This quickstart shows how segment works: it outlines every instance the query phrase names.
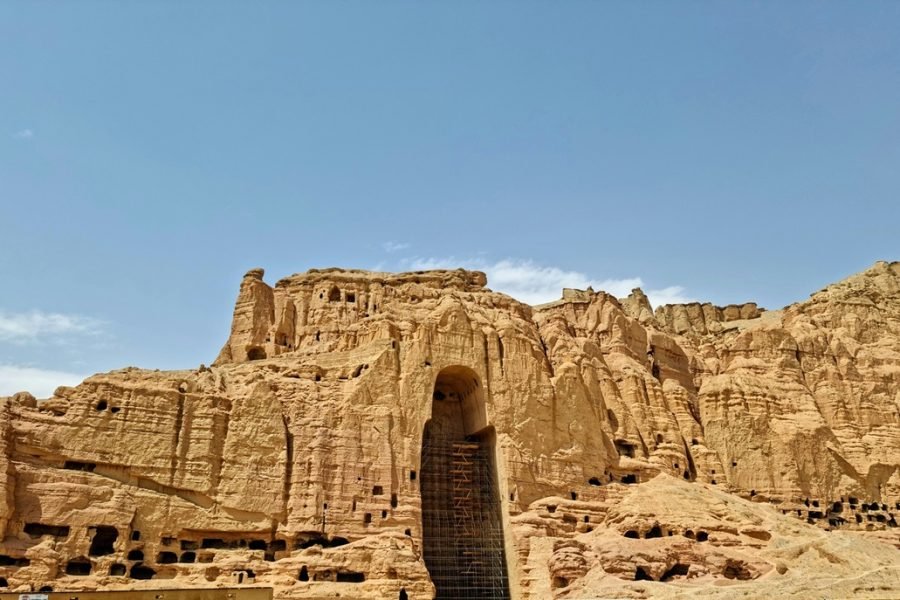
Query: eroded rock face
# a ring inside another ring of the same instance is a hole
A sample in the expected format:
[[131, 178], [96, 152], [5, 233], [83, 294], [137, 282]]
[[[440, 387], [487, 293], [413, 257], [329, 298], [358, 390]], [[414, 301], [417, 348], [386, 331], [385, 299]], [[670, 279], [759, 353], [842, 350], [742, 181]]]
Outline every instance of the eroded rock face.
[[[780, 576], [799, 594], [825, 564], [802, 553], [772, 549], [780, 537], [840, 566], [830, 571], [848, 596], [866, 597], [867, 585], [899, 592], [896, 526], [900, 493], [900, 263], [882, 263], [780, 311], [764, 311], [752, 303], [721, 308], [703, 304], [652, 308], [640, 289], [621, 301], [603, 292], [566, 290], [558, 302], [533, 308], [487, 289], [484, 274], [460, 270], [385, 274], [329, 269], [290, 276], [269, 287], [260, 268], [248, 273], [241, 284], [230, 337], [212, 367], [171, 373], [130, 369], [94, 376], [41, 402], [26, 394], [0, 399], [0, 582], [12, 589], [100, 589], [258, 584], [275, 586], [277, 597], [431, 598], [438, 586], [462, 586], [470, 597], [523, 598], [671, 595], [703, 585], [726, 595]], [[880, 556], [877, 570], [858, 567], [866, 553]]]
[[605, 520], [592, 531], [576, 535], [572, 542], [584, 549], [575, 554], [585, 562], [576, 578], [570, 579], [564, 559], [568, 557], [565, 546], [557, 545], [547, 559], [551, 574], [551, 592], [560, 598], [650, 598], [693, 597], [700, 587], [702, 597], [727, 598], [863, 598], [895, 596], [900, 582], [900, 550], [852, 533], [826, 531], [781, 514], [766, 503], [750, 502], [708, 484], [687, 482], [661, 474], [645, 484], [633, 486], [620, 502], [609, 509]]

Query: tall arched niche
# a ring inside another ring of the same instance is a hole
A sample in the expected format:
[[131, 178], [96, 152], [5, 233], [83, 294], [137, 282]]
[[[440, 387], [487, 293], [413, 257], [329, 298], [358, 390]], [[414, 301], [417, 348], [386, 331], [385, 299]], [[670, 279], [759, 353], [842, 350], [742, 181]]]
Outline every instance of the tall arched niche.
[[436, 600], [466, 599], [506, 600], [510, 597], [504, 535], [495, 451], [496, 433], [487, 420], [485, 391], [477, 374], [466, 366], [451, 366], [441, 370], [435, 379], [431, 404], [431, 417], [425, 425], [423, 435], [421, 488], [422, 504], [424, 559], [437, 592]]

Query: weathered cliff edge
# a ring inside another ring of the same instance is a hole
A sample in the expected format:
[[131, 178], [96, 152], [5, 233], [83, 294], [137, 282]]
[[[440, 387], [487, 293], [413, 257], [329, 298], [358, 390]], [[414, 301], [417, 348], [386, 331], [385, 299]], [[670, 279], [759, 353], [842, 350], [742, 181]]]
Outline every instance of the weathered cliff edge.
[[621, 300], [602, 292], [565, 290], [560, 301], [534, 308], [487, 289], [484, 274], [459, 270], [390, 274], [328, 269], [292, 275], [269, 287], [260, 269], [249, 272], [241, 283], [230, 336], [213, 366], [171, 373], [130, 368], [96, 376], [40, 402], [25, 393], [0, 400], [0, 583], [11, 589], [104, 589], [272, 584], [281, 598], [430, 598], [434, 590], [424, 558], [421, 481], [423, 431], [444, 386], [477, 399], [470, 419], [491, 430], [510, 594], [518, 599], [674, 596], [770, 597], [774, 590], [799, 597], [900, 597], [900, 536], [895, 522], [900, 510], [900, 263], [880, 263], [780, 311], [764, 311], [752, 303], [725, 307], [695, 304], [651, 308], [640, 289]]

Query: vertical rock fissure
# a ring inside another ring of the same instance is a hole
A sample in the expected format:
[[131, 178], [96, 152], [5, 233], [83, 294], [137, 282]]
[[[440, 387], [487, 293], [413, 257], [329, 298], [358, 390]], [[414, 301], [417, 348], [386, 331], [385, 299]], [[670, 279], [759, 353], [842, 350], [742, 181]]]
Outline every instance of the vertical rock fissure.
[[290, 424], [287, 417], [283, 416], [286, 449], [285, 472], [284, 478], [283, 497], [284, 516], [283, 521], [287, 523], [287, 513], [291, 495], [291, 491], [293, 472], [294, 444], [294, 436], [290, 429]]
[[179, 450], [179, 444], [181, 440], [181, 436], [183, 424], [184, 413], [185, 393], [179, 392], [178, 397], [173, 444], [173, 451], [171, 459], [171, 465], [169, 481], [169, 485], [175, 486], [175, 479], [178, 467], [179, 458], [181, 454]]

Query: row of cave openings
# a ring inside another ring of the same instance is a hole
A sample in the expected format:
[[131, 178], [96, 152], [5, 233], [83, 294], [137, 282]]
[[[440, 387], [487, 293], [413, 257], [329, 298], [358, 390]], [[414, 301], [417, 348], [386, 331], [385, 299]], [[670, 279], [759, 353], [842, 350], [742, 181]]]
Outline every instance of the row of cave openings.
[[[722, 575], [727, 579], [746, 580], [750, 580], [755, 578], [754, 574], [743, 562], [732, 559], [727, 559], [722, 571]], [[673, 581], [677, 577], [688, 577], [690, 574], [690, 564], [676, 563], [669, 568], [659, 577], [658, 581], [665, 582]], [[634, 576], [634, 581], [657, 581], [655, 578], [651, 576], [650, 571], [641, 566], [636, 566]]]
[[[655, 524], [642, 535], [639, 531], [633, 529], [627, 530], [623, 533], [624, 537], [632, 539], [652, 539], [657, 538], [670, 537], [675, 535], [674, 531], [665, 529], [658, 524]], [[700, 530], [695, 533], [693, 530], [687, 529], [681, 534], [686, 538], [700, 542], [706, 542], [709, 538], [708, 532]]]
[[893, 509], [887, 504], [874, 501], [870, 502], [860, 502], [858, 498], [850, 496], [821, 505], [819, 500], [806, 498], [803, 502], [806, 508], [788, 509], [781, 509], [782, 514], [793, 516], [795, 510], [798, 518], [806, 518], [807, 523], [815, 524], [823, 519], [827, 519], [828, 525], [834, 529], [848, 524], [864, 525], [867, 530], [874, 529], [877, 524], [892, 528], [899, 527], [896, 518], [892, 510], [900, 511], [900, 502], [895, 502]]
[[[262, 551], [266, 560], [275, 561], [275, 552], [287, 551], [288, 543], [283, 539], [274, 540], [237, 538], [232, 539], [212, 538], [193, 540], [164, 537], [160, 539], [161, 546], [178, 546], [179, 550], [159, 550], [152, 565], [147, 565], [143, 548], [133, 547], [128, 550], [125, 561], [111, 564], [107, 573], [111, 576], [125, 576], [138, 580], [151, 580], [158, 574], [154, 566], [179, 564], [212, 563], [215, 558], [214, 550], [255, 550]], [[111, 526], [96, 526], [88, 528], [92, 533], [90, 546], [87, 555], [72, 558], [65, 563], [64, 574], [71, 576], [90, 576], [94, 570], [94, 564], [90, 557], [101, 557], [116, 554], [115, 545], [119, 535], [118, 530]], [[327, 569], [311, 573], [307, 566], [303, 566], [298, 573], [297, 579], [302, 582], [311, 581], [328, 581], [342, 583], [361, 583], [366, 580], [363, 572]], [[297, 537], [292, 545], [295, 550], [317, 547], [332, 548], [349, 544], [348, 539], [340, 537], [330, 537], [318, 532], [308, 532]], [[32, 538], [50, 536], [59, 539], [66, 539], [71, 531], [69, 526], [58, 526], [27, 522], [23, 531]], [[234, 584], [253, 583], [256, 575], [252, 569], [245, 567], [233, 572]], [[30, 564], [29, 558], [0, 555], [0, 567], [24, 567]], [[141, 532], [133, 529], [130, 537], [132, 546], [141, 544]], [[206, 572], [207, 580], [214, 581], [219, 569], [213, 569], [214, 573]], [[400, 600], [409, 598], [404, 587], [399, 594]], [[7, 586], [7, 581], [0, 577], [0, 588]], [[53, 591], [49, 586], [44, 591]]]
[[[227, 540], [220, 538], [203, 538], [199, 540], [177, 540], [171, 537], [161, 537], [160, 544], [165, 547], [179, 545], [181, 550], [160, 550], [153, 561], [156, 565], [210, 563], [215, 560], [215, 550], [241, 550], [262, 551], [265, 560], [274, 562], [276, 552], [286, 551], [288, 545], [285, 539], [268, 540], [257, 538], [248, 539], [238, 538]], [[66, 563], [65, 574], [79, 576], [91, 575], [93, 567], [90, 557], [100, 557], [117, 554], [115, 546], [119, 536], [118, 530], [112, 526], [99, 525], [90, 527], [91, 540], [87, 555], [73, 558]], [[142, 547], [140, 530], [132, 530], [126, 560], [131, 566], [115, 562], [110, 568], [109, 575], [124, 576], [127, 572], [133, 579], [151, 579], [157, 573], [145, 564], [146, 558]], [[293, 549], [303, 549], [317, 546], [325, 548], [339, 547], [350, 542], [342, 537], [328, 537], [316, 532], [307, 534], [298, 536], [293, 545]], [[58, 539], [66, 539], [70, 533], [70, 527], [27, 522], [22, 530], [33, 539], [49, 536]], [[29, 559], [0, 555], [0, 566], [22, 567], [31, 564]]]
[[[304, 565], [300, 568], [297, 578], [299, 582], [326, 582], [349, 583], [361, 583], [365, 581], [365, 574], [361, 572], [326, 569], [311, 571], [308, 566]], [[400, 588], [398, 596], [399, 600], [409, 600], [409, 595], [405, 588]], [[393, 569], [389, 569], [387, 574], [389, 579], [396, 579], [396, 573]]]
[[[654, 581], [667, 582], [672, 581], [677, 577], [688, 577], [690, 573], [690, 565], [682, 562], [676, 562], [660, 575], [658, 579], [652, 576], [650, 568], [638, 565], [635, 569], [634, 576], [634, 581]], [[756, 576], [745, 564], [738, 560], [728, 559], [722, 570], [722, 575], [727, 579], [747, 580], [752, 579]], [[623, 533], [624, 537], [632, 539], [650, 539], [667, 537], [675, 535], [673, 531], [665, 529], [658, 524], [654, 525], [642, 534], [636, 530], [628, 530]], [[706, 542], [709, 538], [708, 532], [700, 530], [696, 532], [689, 529], [682, 532], [683, 537], [700, 542]], [[567, 587], [571, 582], [565, 577], [554, 577], [552, 581], [552, 588], [557, 589]], [[759, 538], [768, 540], [770, 536]]]
[[[661, 575], [658, 581], [663, 582], [668, 582], [673, 580], [677, 577], [688, 577], [690, 566], [682, 563], [676, 563]], [[646, 569], [642, 566], [637, 566], [635, 570], [634, 577], [634, 581], [656, 581], [650, 574], [648, 569]], [[555, 576], [552, 580], [551, 587], [554, 589], [561, 589], [569, 586], [571, 582], [568, 578], [560, 576]]]

